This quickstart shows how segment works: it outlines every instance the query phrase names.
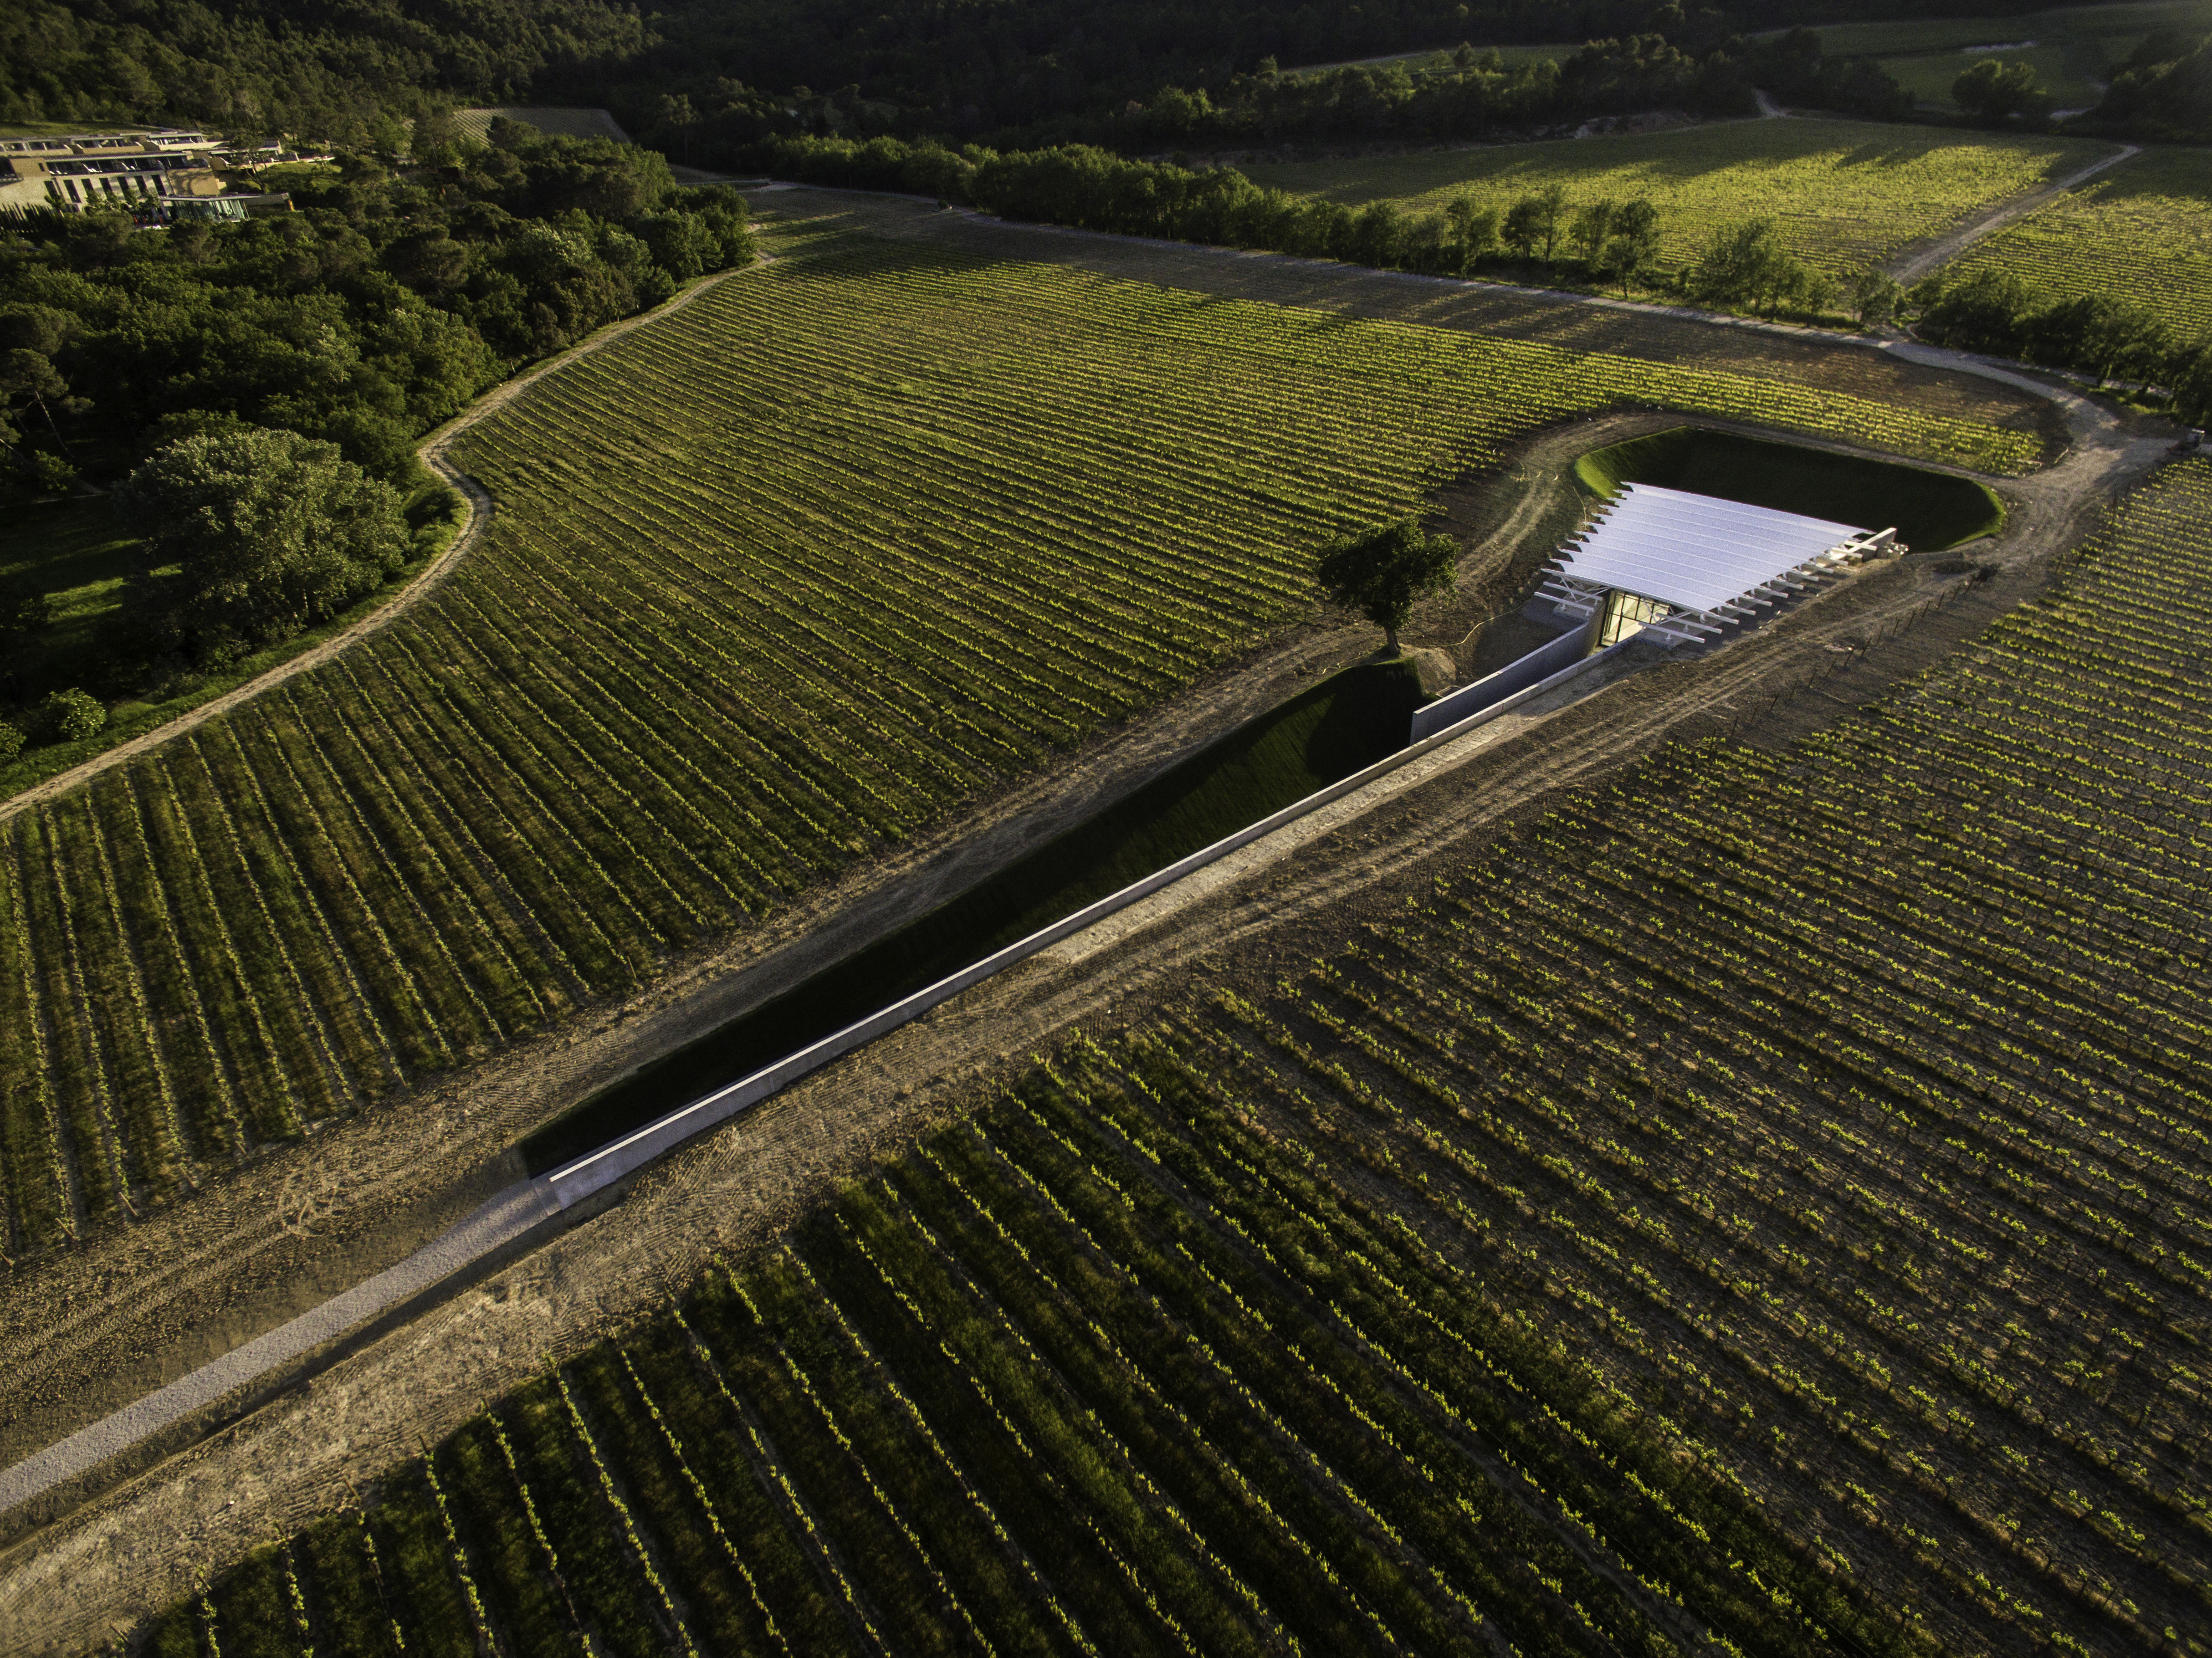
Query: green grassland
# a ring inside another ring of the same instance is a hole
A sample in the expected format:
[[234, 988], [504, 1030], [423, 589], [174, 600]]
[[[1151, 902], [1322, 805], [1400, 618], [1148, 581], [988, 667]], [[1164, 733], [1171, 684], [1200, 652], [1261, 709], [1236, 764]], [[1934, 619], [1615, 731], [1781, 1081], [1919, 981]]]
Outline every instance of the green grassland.
[[859, 238], [800, 247], [562, 370], [469, 431], [458, 456], [499, 502], [481, 546], [428, 598], [356, 648], [86, 787], [0, 824], [0, 1227], [16, 1260], [92, 1223], [145, 1211], [234, 1161], [653, 979], [676, 954], [724, 938], [884, 844], [1176, 689], [1306, 610], [1312, 548], [1334, 533], [1396, 515], [1538, 427], [1615, 405], [1657, 405], [1835, 434], [1999, 471], [2035, 465], [2038, 439], [1796, 385], [1249, 302]]
[[[1925, 105], [1951, 108], [1950, 85], [1970, 64], [1984, 56], [2031, 62], [2062, 109], [2094, 106], [2112, 67], [2123, 62], [2143, 36], [2156, 28], [2171, 27], [2212, 32], [2212, 0], [2165, 0], [2159, 3], [2078, 7], [2000, 17], [1945, 17], [1826, 26], [1815, 29], [1828, 55], [1873, 58]], [[1983, 49], [1999, 46], [2014, 48], [1992, 54]]]
[[2084, 109], [2095, 104], [2101, 93], [2093, 70], [2084, 65], [2078, 50], [2068, 45], [2039, 45], [1995, 52], [1955, 52], [1879, 59], [1880, 67], [1893, 76], [1923, 108], [1956, 110], [1951, 90], [1958, 76], [1973, 64], [1990, 56], [2005, 64], [2025, 63], [2033, 67], [2038, 84], [2051, 94], [2059, 109]]
[[[1427, 72], [1442, 72], [1450, 68], [1455, 46], [1298, 67], [1283, 71], [1287, 75], [1297, 76], [1317, 75], [1344, 68], [1385, 69], [1400, 64], [1416, 78]], [[1516, 67], [1534, 62], [1563, 60], [1581, 49], [1577, 44], [1553, 44], [1476, 46], [1477, 52], [1496, 52], [1509, 67]]]
[[1838, 120], [1808, 118], [1715, 124], [1673, 131], [1250, 167], [1255, 182], [1352, 204], [1392, 198], [1414, 212], [1438, 211], [1461, 195], [1503, 210], [1527, 192], [1559, 183], [1574, 200], [1647, 198], [1661, 210], [1665, 263], [1689, 264], [1721, 224], [1762, 216], [1775, 218], [1795, 252], [1835, 272], [1878, 264], [1910, 243], [1939, 234], [1973, 214], [2111, 153], [2111, 146], [2087, 141], [1940, 131]]
[[2212, 714], [2193, 624], [2212, 622], [2212, 465], [2191, 463], [2125, 501], [2051, 592], [1883, 702], [1778, 753], [1717, 740], [1668, 749], [1468, 860], [1310, 960], [1304, 941], [1252, 966], [1267, 992], [1198, 991], [1106, 1045], [1082, 1037], [747, 1259], [720, 1264], [673, 1309], [547, 1371], [347, 1507], [267, 1547], [159, 1621], [149, 1653], [840, 1651], [1431, 1651], [1957, 1655], [2182, 1651], [2212, 1606], [2200, 1446], [2212, 1424], [2199, 1348], [2212, 1214], [2201, 1176], [2212, 1056], [2200, 1018], [2212, 971], [2201, 823]]
[[1972, 246], [1945, 270], [1952, 276], [1992, 266], [2013, 271], [2033, 286], [2053, 295], [2104, 295], [2153, 309], [2184, 340], [2212, 334], [2212, 155], [2190, 149], [2149, 149]]
[[82, 665], [101, 647], [101, 626], [112, 617], [135, 562], [136, 538], [125, 533], [111, 502], [102, 495], [12, 506], [0, 516], [0, 582], [32, 584], [46, 592], [54, 614], [52, 629], [21, 645], [4, 671], [12, 684], [0, 684], [0, 695], [27, 699], [57, 686], [80, 683], [82, 675], [70, 677], [71, 664]]

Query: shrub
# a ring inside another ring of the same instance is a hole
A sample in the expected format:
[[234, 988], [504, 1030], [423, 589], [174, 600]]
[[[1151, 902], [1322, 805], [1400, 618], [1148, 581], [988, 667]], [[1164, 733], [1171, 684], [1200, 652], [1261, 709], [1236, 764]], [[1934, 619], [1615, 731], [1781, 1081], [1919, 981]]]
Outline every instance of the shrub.
[[52, 692], [39, 706], [39, 725], [41, 737], [47, 742], [80, 741], [96, 734], [106, 725], [107, 713], [101, 702], [80, 689], [70, 688]]
[[27, 743], [27, 734], [16, 726], [5, 720], [0, 720], [0, 766], [10, 762], [19, 756]]

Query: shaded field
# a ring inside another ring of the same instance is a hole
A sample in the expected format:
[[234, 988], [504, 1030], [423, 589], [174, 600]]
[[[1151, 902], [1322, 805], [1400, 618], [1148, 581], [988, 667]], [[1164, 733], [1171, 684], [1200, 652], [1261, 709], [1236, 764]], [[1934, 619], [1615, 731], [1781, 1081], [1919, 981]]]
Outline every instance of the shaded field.
[[1558, 183], [1573, 201], [1649, 199], [1662, 212], [1662, 262], [1677, 266], [1692, 263], [1712, 233], [1726, 222], [1771, 216], [1795, 252], [1832, 271], [1877, 266], [1910, 243], [1936, 236], [2012, 195], [2042, 185], [2111, 152], [2111, 146], [2085, 140], [1939, 131], [1830, 119], [1721, 123], [1665, 132], [1249, 167], [1255, 182], [1354, 205], [1389, 198], [1415, 212], [1439, 211], [1462, 195], [1503, 210], [1522, 195]]
[[2212, 158], [2202, 150], [2154, 149], [2130, 158], [2057, 200], [1971, 246], [1943, 273], [1954, 277], [1990, 267], [2011, 271], [2038, 289], [2059, 298], [2096, 294], [2151, 309], [2184, 341], [2212, 335]]
[[1865, 529], [1896, 528], [1910, 549], [1929, 552], [1998, 531], [2005, 519], [2003, 504], [1989, 488], [1972, 480], [1898, 465], [1691, 427], [1679, 427], [1591, 451], [1576, 461], [1575, 477], [1586, 491], [1608, 496], [1627, 483], [1648, 483], [1808, 515]]
[[[1950, 88], [1958, 75], [1983, 57], [2031, 63], [2062, 108], [2094, 106], [2106, 82], [2145, 35], [2158, 27], [2212, 31], [2212, 4], [2206, 0], [2149, 0], [2144, 3], [2081, 6], [2002, 16], [1909, 18], [1884, 22], [1831, 25], [1815, 28], [1829, 56], [1872, 58], [1924, 104], [1953, 108]], [[1992, 54], [1990, 46], [2013, 48]]]
[[13, 1260], [183, 1194], [226, 1166], [654, 978], [667, 964], [1192, 681], [1310, 607], [1310, 549], [1336, 531], [1401, 514], [1528, 432], [1587, 410], [1654, 404], [1826, 432], [2005, 471], [2034, 464], [2037, 438], [1805, 387], [1160, 289], [1055, 268], [837, 238], [741, 278], [559, 370], [470, 430], [457, 457], [500, 501], [480, 549], [419, 605], [351, 652], [0, 829], [0, 1248]]
[[[1316, 76], [1346, 68], [1363, 68], [1382, 71], [1399, 65], [1417, 79], [1424, 74], [1451, 70], [1453, 46], [1284, 69], [1283, 75], [1296, 77]], [[1530, 63], [1565, 60], [1580, 50], [1580, 43], [1528, 44], [1475, 47], [1479, 54], [1495, 51], [1508, 66], [1516, 67]]]
[[161, 1619], [150, 1651], [805, 1650], [1359, 1650], [1682, 1651], [1720, 1636], [1746, 1653], [2140, 1653], [2203, 1627], [2210, 1581], [2197, 1451], [2211, 1423], [2197, 1363], [2207, 1269], [2208, 929], [2195, 832], [2211, 791], [2212, 683], [2175, 622], [2212, 619], [2203, 562], [2212, 465], [2178, 467], [2124, 502], [2052, 591], [1877, 707], [1777, 753], [1716, 741], [1674, 748], [1485, 852], [1439, 865], [1430, 893], [1303, 961], [1279, 954], [1237, 975], [1271, 989], [1200, 994], [1109, 1041], [1077, 1036], [971, 1113], [621, 1338], [584, 1351]]
[[[1951, 91], [1959, 76], [1984, 57], [2006, 64], [2026, 63], [2033, 69], [2037, 85], [2051, 94], [2060, 109], [2082, 109], [2094, 105], [2100, 95], [2098, 70], [2103, 67], [2070, 44], [2039, 45], [1994, 52], [1954, 51], [1877, 60], [1880, 68], [1892, 76], [1918, 104], [1931, 110], [1958, 110]], [[2003, 27], [1996, 33], [2008, 39], [2019, 31]]]
[[1208, 1078], [1209, 1059], [1164, 1035], [1105, 1049], [1079, 1043], [983, 1111], [817, 1214], [769, 1254], [712, 1274], [681, 1306], [507, 1398], [346, 1510], [262, 1552], [156, 1625], [150, 1653], [559, 1651], [1194, 1652], [1482, 1650], [1501, 1637], [1525, 1654], [1676, 1651], [1706, 1626], [1765, 1654], [1824, 1652], [1802, 1620], [1897, 1651], [1882, 1617], [1841, 1588], [1724, 1481], [1680, 1458], [1663, 1428], [1618, 1402], [1535, 1321], [1512, 1315], [1427, 1230], [1439, 1217], [1414, 1187], [1374, 1184], [1251, 1115], [1254, 1096]]
[[119, 606], [125, 581], [135, 567], [136, 538], [127, 532], [106, 497], [90, 497], [14, 505], [0, 521], [0, 583], [44, 591], [53, 610], [52, 629], [11, 645], [0, 696], [27, 703], [52, 689], [82, 683], [102, 641], [102, 628]]
[[1401, 661], [1351, 667], [1254, 720], [969, 890], [744, 1015], [580, 1104], [523, 1141], [521, 1151], [529, 1174], [547, 1171], [843, 1028], [1395, 752], [1407, 744], [1412, 712], [1422, 699], [1413, 665]]

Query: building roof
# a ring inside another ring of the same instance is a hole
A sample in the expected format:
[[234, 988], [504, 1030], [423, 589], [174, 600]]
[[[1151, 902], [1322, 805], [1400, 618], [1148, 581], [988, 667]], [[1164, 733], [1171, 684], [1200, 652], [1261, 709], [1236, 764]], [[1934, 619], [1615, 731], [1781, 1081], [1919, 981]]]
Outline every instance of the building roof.
[[1843, 545], [1869, 534], [1866, 529], [1657, 486], [1630, 483], [1578, 539], [1562, 550], [1565, 574], [1583, 582], [1658, 600], [1687, 611], [1712, 611]]

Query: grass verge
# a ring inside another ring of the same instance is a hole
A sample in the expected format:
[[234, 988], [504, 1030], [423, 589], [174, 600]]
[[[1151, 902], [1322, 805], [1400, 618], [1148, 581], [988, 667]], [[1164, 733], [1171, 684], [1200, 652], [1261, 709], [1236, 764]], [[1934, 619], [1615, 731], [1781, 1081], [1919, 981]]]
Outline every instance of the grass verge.
[[[187, 687], [166, 696], [126, 696], [108, 705], [106, 724], [89, 738], [29, 747], [13, 762], [0, 766], [0, 802], [182, 716], [343, 633], [402, 595], [427, 567], [448, 549], [462, 527], [464, 503], [459, 493], [439, 483], [419, 487], [408, 501], [413, 556], [390, 581], [323, 624], [271, 645], [218, 673], [191, 676]], [[102, 538], [100, 517], [109, 510], [102, 499], [32, 507], [21, 514], [29, 534], [0, 537], [0, 573], [8, 572], [8, 555], [32, 536], [42, 537], [35, 560], [27, 553], [20, 567], [49, 580], [72, 580], [80, 584], [56, 594], [58, 618], [54, 632], [28, 652], [17, 676], [21, 719], [35, 695], [71, 682], [63, 665], [72, 659], [92, 665], [84, 687], [96, 692], [107, 688], [98, 676], [100, 627], [118, 610], [125, 565], [137, 544], [129, 538]], [[52, 575], [66, 562], [70, 575]], [[0, 702], [0, 718], [11, 711]]]

